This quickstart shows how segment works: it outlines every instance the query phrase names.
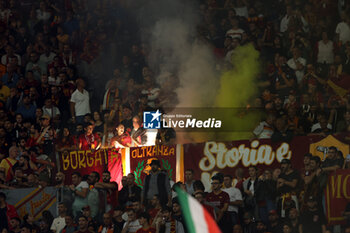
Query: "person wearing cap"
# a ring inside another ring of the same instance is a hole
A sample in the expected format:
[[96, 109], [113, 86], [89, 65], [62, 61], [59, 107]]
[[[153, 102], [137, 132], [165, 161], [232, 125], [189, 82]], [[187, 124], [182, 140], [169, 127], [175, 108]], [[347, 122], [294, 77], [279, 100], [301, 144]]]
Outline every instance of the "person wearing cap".
[[292, 169], [291, 161], [288, 159], [283, 159], [281, 162], [281, 173], [277, 181], [277, 192], [278, 192], [280, 196], [281, 206], [281, 216], [285, 218], [285, 201], [290, 199], [294, 201], [296, 207], [298, 210], [297, 187], [298, 183], [300, 179], [300, 175], [299, 174], [296, 170]]
[[313, 196], [309, 196], [307, 200], [307, 203], [306, 210], [301, 213], [300, 218], [299, 233], [306, 233], [310, 232], [315, 233], [325, 233], [327, 221], [325, 216], [322, 210], [318, 207], [317, 200]]
[[158, 194], [161, 204], [164, 205], [168, 204], [170, 207], [171, 203], [171, 197], [172, 199], [171, 192], [170, 181], [166, 174], [160, 172], [160, 166], [161, 168], [160, 161], [157, 159], [153, 159], [150, 165], [151, 169], [150, 174], [146, 176], [143, 182], [144, 186], [142, 191], [141, 200], [141, 201], [144, 206], [148, 206], [149, 202], [149, 200], [151, 200], [155, 194]]

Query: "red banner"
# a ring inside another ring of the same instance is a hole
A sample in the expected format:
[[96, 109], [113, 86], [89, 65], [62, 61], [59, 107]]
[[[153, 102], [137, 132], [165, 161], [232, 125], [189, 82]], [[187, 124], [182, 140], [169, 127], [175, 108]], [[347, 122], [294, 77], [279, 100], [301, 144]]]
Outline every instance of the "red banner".
[[176, 145], [170, 146], [157, 145], [157, 146], [144, 147], [130, 148], [130, 171], [134, 172], [136, 184], [141, 187], [143, 186], [144, 177], [148, 174], [151, 169], [150, 164], [154, 159], [158, 159], [161, 165], [161, 169], [166, 170], [170, 179], [176, 181]]
[[246, 140], [227, 142], [209, 142], [198, 144], [188, 144], [184, 145], [184, 169], [193, 169], [195, 172], [195, 179], [201, 179], [207, 189], [210, 187], [210, 179], [214, 173], [220, 172], [226, 174], [230, 174], [234, 175], [234, 169], [238, 167], [243, 167], [256, 166], [261, 169], [272, 169], [280, 166], [279, 162], [283, 159], [286, 158], [291, 160], [293, 167], [298, 169], [303, 167], [303, 155], [309, 152], [309, 144], [313, 141], [308, 137], [296, 137], [290, 142], [284, 142], [274, 143], [269, 140], [256, 140], [250, 141]]
[[350, 202], [350, 170], [338, 170], [329, 176], [328, 184], [325, 191], [326, 207], [326, 213], [329, 224], [333, 225], [340, 224], [344, 224], [345, 220], [342, 215], [345, 210], [346, 205]]
[[91, 173], [92, 171], [96, 171], [102, 176], [103, 171], [108, 169], [111, 173], [112, 181], [116, 181], [119, 185], [122, 177], [122, 173], [121, 156], [116, 149], [101, 149], [95, 152], [87, 151], [67, 151], [60, 153], [60, 166], [61, 170], [65, 175], [65, 180], [66, 184], [71, 183], [71, 174], [74, 172], [78, 172], [82, 175], [86, 175]]

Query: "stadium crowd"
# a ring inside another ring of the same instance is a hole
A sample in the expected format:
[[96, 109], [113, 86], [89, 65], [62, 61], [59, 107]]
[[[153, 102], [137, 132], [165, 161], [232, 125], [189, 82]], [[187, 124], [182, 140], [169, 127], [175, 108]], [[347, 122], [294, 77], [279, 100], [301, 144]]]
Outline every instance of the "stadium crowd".
[[[124, 147], [145, 145], [147, 138], [141, 120], [143, 110], [160, 108], [176, 101], [176, 76], [160, 85], [155, 82], [155, 73], [147, 65], [149, 48], [140, 41], [140, 30], [129, 13], [134, 6], [132, 1], [42, 0], [8, 1], [0, 0], [0, 189], [11, 189], [55, 185], [62, 190], [58, 210], [60, 215], [55, 218], [47, 211], [38, 224], [30, 214], [19, 220], [16, 210], [6, 202], [6, 195], [0, 193], [0, 227], [2, 232], [45, 233], [76, 232], [187, 232], [180, 207], [167, 177], [160, 170], [159, 162], [152, 163], [152, 172], [144, 182], [143, 189], [135, 185], [132, 173], [122, 179], [122, 191], [117, 192], [118, 184], [110, 182], [110, 173], [73, 174], [70, 186], [64, 183], [64, 173], [55, 172], [55, 151], [79, 149], [96, 150], [102, 147]], [[266, 118], [253, 130], [253, 137], [261, 139], [270, 138], [274, 141], [288, 141], [295, 135], [319, 135], [340, 134], [346, 142], [350, 142], [350, 22], [348, 1], [314, 0], [199, 0], [197, 8], [202, 20], [197, 35], [211, 47], [221, 67], [231, 66], [230, 59], [237, 47], [252, 43], [260, 55], [260, 60], [264, 68], [257, 83], [260, 93], [250, 104], [266, 113]], [[260, 171], [255, 167], [248, 168], [249, 177], [244, 177], [245, 171], [237, 169], [234, 174], [217, 175], [212, 178], [212, 192], [206, 194], [202, 182], [192, 180], [193, 171], [186, 171], [186, 182], [176, 184], [198, 199], [217, 221], [224, 232], [323, 232], [333, 232], [326, 227], [321, 194], [328, 173], [340, 168], [349, 168], [350, 157], [345, 158], [336, 148], [330, 147], [326, 161], [321, 162], [316, 156], [305, 155], [303, 172], [294, 170], [288, 160], [283, 160], [279, 169]], [[177, 137], [173, 129], [158, 131], [156, 144], [173, 144]], [[113, 64], [113, 71], [107, 79], [99, 66], [101, 60], [112, 47], [114, 53], [106, 59]], [[107, 194], [107, 203], [98, 200], [101, 189]], [[343, 213], [349, 219], [350, 205], [346, 206]], [[232, 178], [238, 182], [232, 187]], [[349, 227], [343, 231], [350, 233]]]

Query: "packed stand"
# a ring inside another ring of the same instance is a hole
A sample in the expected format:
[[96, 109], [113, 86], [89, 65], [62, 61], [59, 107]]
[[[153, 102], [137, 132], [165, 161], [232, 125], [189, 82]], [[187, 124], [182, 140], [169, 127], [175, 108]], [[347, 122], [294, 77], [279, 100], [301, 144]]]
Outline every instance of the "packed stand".
[[[289, 159], [282, 159], [280, 167], [273, 169], [267, 168], [263, 170], [253, 166], [248, 168], [235, 168], [235, 175], [218, 173], [211, 177], [211, 186], [208, 193], [201, 180], [195, 180], [195, 171], [189, 169], [184, 172], [185, 182], [174, 183], [169, 178], [166, 170], [161, 170], [160, 160], [152, 160], [150, 165], [151, 169], [142, 182], [142, 186], [136, 185], [134, 172], [124, 176], [121, 182], [122, 189], [118, 192], [118, 184], [111, 181], [110, 171], [105, 171], [101, 174], [94, 171], [88, 174], [73, 173], [71, 184], [67, 185], [65, 181], [65, 176], [62, 172], [56, 173], [56, 179], [58, 214], [55, 218], [50, 211], [44, 211], [41, 218], [36, 221], [32, 214], [27, 214], [20, 219], [14, 207], [7, 203], [5, 194], [0, 191], [0, 226], [1, 232], [53, 233], [78, 232], [138, 232], [175, 232], [184, 233], [189, 232], [188, 226], [185, 221], [182, 208], [177, 197], [177, 189], [181, 189], [194, 197], [205, 209], [216, 222], [223, 232], [246, 233], [268, 233], [314, 232], [316, 233], [335, 232], [333, 227], [327, 224], [322, 200], [325, 187], [330, 173], [342, 167], [344, 162], [335, 147], [330, 147], [325, 161], [321, 161], [319, 157], [308, 154], [304, 154], [304, 167], [300, 170], [294, 169]], [[349, 233], [350, 227], [350, 203], [344, 203], [342, 211], [346, 224], [341, 226], [341, 232]], [[34, 180], [33, 186], [48, 185], [42, 180]], [[349, 155], [345, 162], [348, 169], [350, 162]]]

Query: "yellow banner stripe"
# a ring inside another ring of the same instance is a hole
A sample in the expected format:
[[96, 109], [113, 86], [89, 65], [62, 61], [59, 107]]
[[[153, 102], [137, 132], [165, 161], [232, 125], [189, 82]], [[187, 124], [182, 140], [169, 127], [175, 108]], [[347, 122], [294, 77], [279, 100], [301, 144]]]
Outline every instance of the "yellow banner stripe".
[[23, 203], [27, 201], [34, 195], [38, 192], [36, 191], [40, 191], [40, 188], [37, 188], [35, 189], [26, 196], [19, 201], [19, 202], [15, 204], [15, 208], [16, 208]]

